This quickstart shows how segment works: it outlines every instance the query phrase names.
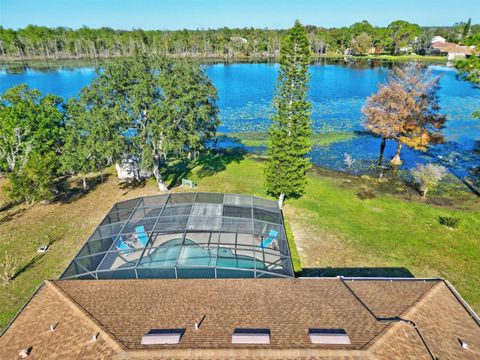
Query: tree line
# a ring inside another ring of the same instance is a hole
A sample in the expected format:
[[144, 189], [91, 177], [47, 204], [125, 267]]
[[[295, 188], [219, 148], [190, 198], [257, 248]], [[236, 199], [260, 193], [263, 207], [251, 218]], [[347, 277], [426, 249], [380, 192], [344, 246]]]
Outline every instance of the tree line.
[[[65, 27], [52, 28], [41, 26], [30, 25], [17, 30], [0, 28], [0, 59], [35, 59], [108, 58], [133, 56], [136, 51], [144, 54], [164, 56], [214, 58], [247, 57], [255, 58], [268, 57], [279, 57], [286, 30], [257, 29], [253, 28], [233, 29], [227, 28], [200, 30], [181, 30], [173, 31], [151, 30], [117, 30], [106, 27], [95, 29], [84, 27], [75, 30]], [[370, 52], [384, 53], [396, 55], [402, 53], [417, 52], [429, 46], [433, 35], [443, 36], [449, 41], [462, 42], [468, 45], [480, 44], [480, 25], [472, 25], [470, 21], [458, 23], [449, 27], [424, 27], [401, 20], [397, 20], [385, 27], [374, 26], [367, 21], [358, 22], [348, 27], [334, 28], [325, 28], [311, 25], [305, 27], [308, 41], [314, 54], [319, 55], [326, 53], [342, 54], [349, 48], [353, 54], [364, 54]]]
[[216, 90], [200, 66], [186, 61], [157, 60], [136, 53], [133, 59], [116, 60], [107, 64], [89, 86], [83, 89], [78, 97], [65, 101], [59, 97], [47, 94], [43, 97], [39, 91], [23, 85], [14, 86], [0, 96], [0, 172], [8, 177], [8, 192], [12, 200], [32, 203], [36, 201], [53, 199], [58, 194], [58, 181], [60, 177], [100, 171], [113, 164], [129, 158], [138, 159], [140, 177], [146, 178], [154, 176], [161, 191], [168, 190], [161, 174], [170, 158], [191, 158], [206, 148], [206, 143], [214, 136], [219, 123]]

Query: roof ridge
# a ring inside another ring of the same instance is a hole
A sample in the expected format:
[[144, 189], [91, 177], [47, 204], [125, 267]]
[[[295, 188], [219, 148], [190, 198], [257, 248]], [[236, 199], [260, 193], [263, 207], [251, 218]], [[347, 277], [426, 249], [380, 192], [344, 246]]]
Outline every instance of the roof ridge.
[[465, 301], [461, 295], [453, 286], [448, 280], [444, 279], [443, 278], [443, 282], [449, 291], [462, 306], [467, 313], [472, 317], [476, 324], [480, 327], [480, 318], [473, 308]]
[[381, 346], [400, 328], [408, 329], [413, 332], [414, 332], [412, 327], [403, 322], [392, 322], [387, 325], [385, 329], [384, 329], [373, 339], [366, 345], [365, 351], [370, 355], [375, 356], [373, 353], [377, 348]]
[[68, 294], [60, 287], [56, 283], [56, 281], [45, 280], [45, 286], [50, 289], [75, 312], [90, 323], [95, 327], [99, 328], [99, 330], [104, 332], [106, 336], [104, 338], [108, 344], [118, 351], [126, 351], [125, 345], [111, 332], [90, 313], [84, 308]]
[[444, 288], [449, 292], [454, 299], [462, 308], [472, 319], [476, 324], [476, 325], [480, 327], [480, 322], [478, 316], [470, 306], [465, 301], [452, 285], [445, 279], [441, 279], [438, 283], [433, 286], [423, 295], [419, 299], [415, 304], [415, 306], [411, 306], [410, 308], [405, 310], [401, 315], [408, 316], [415, 314], [419, 309], [419, 305], [423, 302], [428, 298], [430, 298], [437, 292]]
[[[446, 285], [443, 281], [439, 280], [439, 281], [426, 291], [413, 302], [408, 308], [398, 315], [398, 319], [402, 319], [411, 322], [410, 318], [414, 313], [420, 309], [419, 305], [432, 297]], [[374, 338], [366, 346], [369, 353], [373, 351], [384, 343], [400, 327], [407, 328], [412, 330], [411, 326], [403, 326], [407, 324], [401, 320], [401, 322], [393, 321]], [[424, 342], [426, 341], [419, 332], [418, 334], [426, 347], [427, 352], [429, 352], [431, 356], [433, 356], [430, 352], [430, 345]]]
[[416, 301], [412, 303], [409, 307], [399, 314], [399, 317], [407, 317], [407, 318], [412, 315], [417, 311], [419, 310], [419, 305], [429, 299], [441, 289], [445, 285], [443, 281], [439, 281], [419, 297], [418, 297]]
[[[392, 321], [386, 325], [387, 326], [374, 336], [364, 347], [366, 351], [373, 356], [372, 351], [376, 348], [384, 343], [398, 328], [402, 327], [411, 329], [410, 326], [405, 327], [405, 322], [393, 321], [393, 318]], [[409, 307], [397, 316], [398, 319], [403, 319], [410, 314], [410, 310], [416, 307], [419, 303], [424, 301], [428, 296], [429, 298], [439, 290], [432, 291], [436, 288], [440, 289], [443, 282], [441, 279], [432, 279], [437, 281], [434, 285], [417, 298]], [[373, 314], [377, 321], [381, 321], [382, 318], [377, 316], [369, 307], [360, 300], [365, 307]], [[387, 280], [386, 278], [381, 280]], [[405, 320], [409, 320], [408, 318]], [[353, 290], [350, 291], [354, 292]]]

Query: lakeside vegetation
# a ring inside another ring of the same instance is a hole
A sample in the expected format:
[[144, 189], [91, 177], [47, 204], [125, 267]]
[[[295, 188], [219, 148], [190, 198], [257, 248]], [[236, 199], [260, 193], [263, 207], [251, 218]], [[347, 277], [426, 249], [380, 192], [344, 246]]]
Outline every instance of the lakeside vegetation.
[[[409, 272], [415, 276], [441, 276], [447, 278], [476, 310], [480, 310], [480, 255], [478, 250], [480, 235], [480, 206], [476, 197], [454, 178], [449, 177], [425, 200], [413, 189], [402, 181], [393, 179], [379, 181], [368, 177], [358, 177], [317, 169], [309, 172], [306, 193], [302, 199], [286, 201], [284, 209], [285, 218], [293, 233], [304, 275], [334, 276], [338, 275], [359, 276], [405, 276]], [[119, 185], [112, 167], [105, 173], [105, 181], [101, 182], [98, 173], [88, 175], [89, 189], [84, 191], [79, 177], [68, 180], [68, 195], [50, 204], [20, 205], [8, 206], [5, 194], [0, 191], [0, 253], [15, 253], [19, 258], [19, 269], [13, 281], [0, 287], [0, 326], [5, 326], [43, 280], [58, 277], [114, 203], [134, 197], [159, 194], [154, 179], [134, 188]], [[263, 185], [263, 158], [234, 152], [228, 153], [204, 155], [192, 163], [172, 162], [165, 179], [169, 186], [175, 186], [179, 175], [194, 180], [198, 185], [195, 191], [208, 191], [241, 193], [267, 197]], [[439, 223], [439, 216], [451, 216], [461, 219], [459, 229], [451, 229]], [[357, 194], [367, 188], [376, 197], [362, 201]], [[42, 256], [36, 253], [38, 246], [45, 243], [50, 244], [50, 250]], [[171, 191], [188, 191], [183, 188], [175, 187]], [[293, 260], [298, 271], [298, 264], [292, 251]], [[0, 185], [5, 185], [6, 179], [0, 179]], [[249, 174], [249, 180], [245, 182], [245, 174]]]
[[[240, 132], [218, 133], [220, 139], [230, 140], [238, 142], [243, 145], [249, 147], [266, 147], [268, 144], [268, 133], [259, 131], [260, 132]], [[316, 133], [312, 134], [311, 141], [312, 145], [317, 146], [326, 146], [337, 142], [350, 140], [358, 137], [364, 135], [362, 132], [330, 132], [326, 133]]]
[[[0, 60], [108, 58], [133, 56], [136, 51], [156, 56], [167, 56], [223, 59], [236, 58], [278, 58], [283, 38], [288, 30], [257, 29], [251, 28], [222, 28], [218, 29], [165, 31], [159, 30], [117, 30], [106, 27], [95, 29], [84, 27], [75, 30], [65, 27], [50, 28], [42, 26], [30, 25], [24, 28], [15, 30], [0, 27]], [[389, 59], [388, 55], [398, 56], [407, 53], [418, 53], [430, 45], [430, 41], [433, 35], [443, 36], [448, 41], [461, 42], [467, 45], [477, 45], [480, 41], [480, 25], [468, 22], [459, 22], [452, 26], [436, 27], [424, 27], [401, 20], [397, 20], [385, 27], [374, 26], [366, 21], [357, 22], [348, 27], [332, 28], [310, 25], [306, 26], [308, 39], [315, 56], [343, 56], [346, 49], [352, 49], [354, 55], [374, 54], [371, 58]]]

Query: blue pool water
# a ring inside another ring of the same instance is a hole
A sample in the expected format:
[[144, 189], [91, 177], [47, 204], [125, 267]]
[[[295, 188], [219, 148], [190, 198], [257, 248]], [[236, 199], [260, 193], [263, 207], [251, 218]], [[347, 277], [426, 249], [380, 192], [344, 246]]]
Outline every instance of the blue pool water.
[[[266, 269], [265, 265], [260, 261], [248, 256], [239, 255], [235, 255], [230, 248], [219, 247], [217, 252], [217, 248], [208, 249], [200, 246], [190, 239], [185, 239], [183, 250], [182, 254], [180, 255], [182, 247], [182, 238], [167, 241], [147, 255], [144, 255], [138, 267], [162, 267], [187, 266], [207, 266], [211, 267], [215, 266], [229, 268], [254, 269], [255, 267], [260, 270]], [[128, 268], [137, 263], [127, 263], [121, 267]]]

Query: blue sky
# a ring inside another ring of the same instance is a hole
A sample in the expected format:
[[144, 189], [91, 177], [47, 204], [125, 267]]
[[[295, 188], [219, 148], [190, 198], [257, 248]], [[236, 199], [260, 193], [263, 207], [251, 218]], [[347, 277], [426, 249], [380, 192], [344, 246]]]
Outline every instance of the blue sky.
[[0, 23], [3, 27], [12, 28], [24, 27], [29, 24], [52, 26], [65, 26], [76, 28], [86, 25], [90, 27], [108, 26], [119, 29], [141, 28], [146, 29], [216, 28], [224, 26], [235, 27], [285, 28], [291, 26], [295, 19], [300, 19], [303, 23], [327, 27], [346, 26], [365, 19], [377, 26], [384, 26], [394, 20], [401, 19], [427, 26], [440, 25], [449, 25], [472, 16], [473, 23], [480, 23], [480, 0], [402, 0], [398, 1], [378, 0], [240, 0], [233, 1], [225, 0], [76, 0], [0, 0]]

